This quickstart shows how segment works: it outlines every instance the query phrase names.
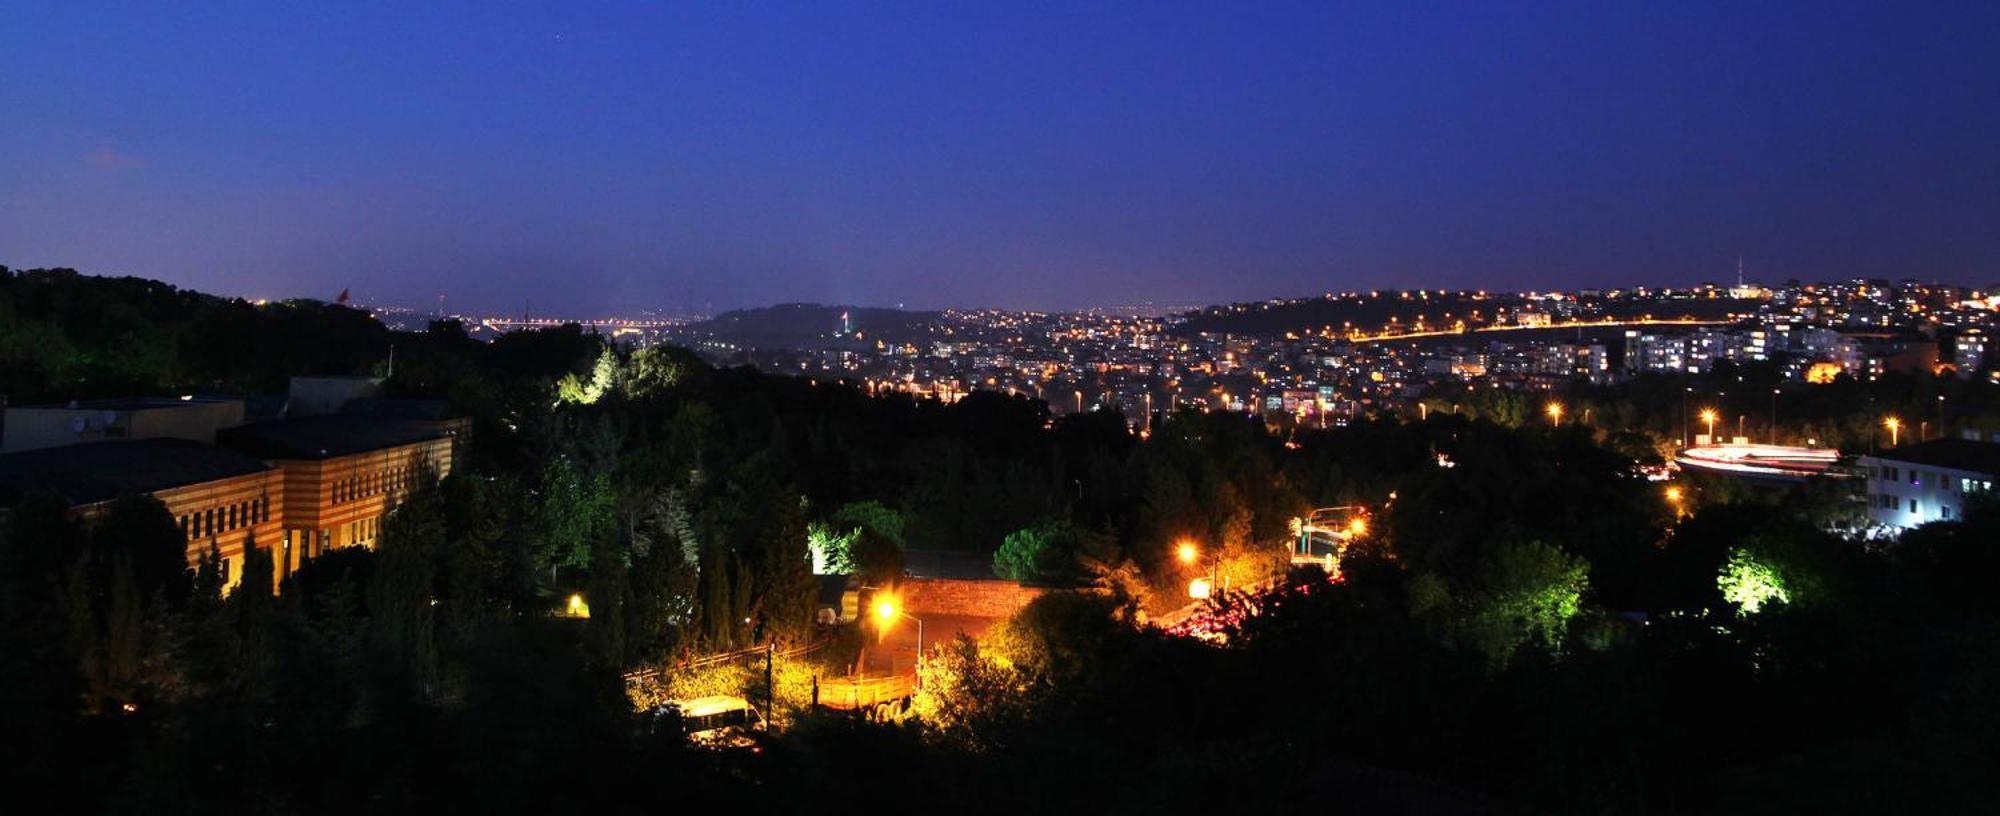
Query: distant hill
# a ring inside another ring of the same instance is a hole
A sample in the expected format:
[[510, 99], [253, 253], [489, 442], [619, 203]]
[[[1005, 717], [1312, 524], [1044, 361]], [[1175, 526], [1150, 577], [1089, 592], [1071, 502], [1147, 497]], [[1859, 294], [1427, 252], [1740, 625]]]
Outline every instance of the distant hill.
[[[1377, 331], [1394, 320], [1407, 326], [1420, 320], [1440, 328], [1462, 319], [1474, 325], [1492, 322], [1496, 313], [1543, 307], [1518, 294], [1429, 293], [1384, 291], [1377, 296], [1363, 295], [1246, 303], [1209, 307], [1188, 314], [1186, 322], [1177, 327], [1180, 332], [1276, 336], [1291, 332], [1303, 334], [1329, 328], [1337, 332], [1349, 327]], [[1723, 298], [1634, 299], [1590, 301], [1588, 315], [1624, 319], [1644, 317], [1712, 320], [1755, 311], [1763, 301]]]
[[1477, 311], [1482, 318], [1490, 318], [1497, 309], [1517, 309], [1527, 300], [1517, 295], [1494, 294], [1481, 299], [1470, 293], [1427, 293], [1384, 291], [1378, 295], [1340, 296], [1296, 300], [1243, 303], [1210, 307], [1193, 312], [1179, 329], [1188, 333], [1215, 333], [1257, 335], [1280, 335], [1290, 332], [1305, 333], [1330, 327], [1338, 332], [1351, 323], [1355, 328], [1376, 329], [1389, 323], [1391, 317], [1404, 324], [1420, 319], [1433, 323], [1464, 318]]
[[12, 404], [94, 397], [213, 391], [230, 393], [281, 392], [292, 374], [366, 374], [387, 355], [391, 333], [365, 311], [306, 299], [259, 303], [205, 294], [142, 278], [90, 276], [68, 269], [11, 270], [0, 266], [0, 393]]
[[729, 311], [688, 327], [689, 332], [748, 347], [763, 348], [800, 348], [846, 340], [835, 335], [843, 328], [842, 313], [848, 314], [847, 325], [867, 342], [912, 342], [928, 338], [940, 316], [939, 312], [802, 303], [790, 303], [758, 308]]

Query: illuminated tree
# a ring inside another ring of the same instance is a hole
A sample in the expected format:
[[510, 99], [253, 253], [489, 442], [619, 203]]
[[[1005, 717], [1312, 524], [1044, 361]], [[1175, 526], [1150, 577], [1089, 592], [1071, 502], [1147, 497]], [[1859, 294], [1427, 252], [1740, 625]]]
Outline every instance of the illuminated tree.
[[566, 457], [556, 457], [542, 472], [540, 515], [542, 534], [538, 555], [539, 566], [548, 571], [552, 582], [558, 568], [581, 569], [590, 563], [593, 540], [606, 533], [613, 521], [613, 498], [609, 478], [605, 474], [585, 475]]
[[1585, 562], [1541, 541], [1499, 546], [1488, 560], [1480, 578], [1480, 590], [1474, 611], [1467, 623], [1467, 634], [1472, 644], [1496, 664], [1504, 664], [1521, 646], [1531, 644], [1553, 649], [1561, 645], [1571, 619], [1577, 614], [1590, 570]]
[[621, 372], [620, 360], [615, 349], [605, 345], [589, 375], [580, 376], [573, 372], [564, 375], [557, 383], [557, 398], [560, 403], [575, 405], [593, 405], [616, 388]]
[[1791, 595], [1784, 577], [1777, 569], [1761, 560], [1744, 548], [1732, 549], [1717, 579], [1717, 585], [1725, 600], [1737, 607], [1739, 615], [1756, 614], [1767, 605], [1790, 603]]
[[961, 635], [938, 649], [919, 670], [919, 688], [911, 703], [912, 711], [935, 732], [974, 747], [992, 745], [998, 729], [1019, 718], [1028, 705], [1022, 676], [1014, 668], [982, 652], [978, 642]]
[[807, 537], [815, 574], [824, 575], [841, 575], [853, 573], [855, 569], [852, 554], [853, 544], [860, 536], [860, 528], [839, 529], [825, 522], [815, 522], [808, 524]]

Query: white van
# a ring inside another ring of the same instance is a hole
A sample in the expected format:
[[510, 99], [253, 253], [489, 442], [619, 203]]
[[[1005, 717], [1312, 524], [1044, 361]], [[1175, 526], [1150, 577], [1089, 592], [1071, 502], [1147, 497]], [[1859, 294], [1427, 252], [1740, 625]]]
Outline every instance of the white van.
[[748, 734], [766, 730], [768, 724], [762, 714], [744, 698], [731, 695], [714, 695], [705, 697], [670, 701], [662, 706], [662, 713], [676, 718], [690, 743], [714, 748], [749, 747], [755, 743]]

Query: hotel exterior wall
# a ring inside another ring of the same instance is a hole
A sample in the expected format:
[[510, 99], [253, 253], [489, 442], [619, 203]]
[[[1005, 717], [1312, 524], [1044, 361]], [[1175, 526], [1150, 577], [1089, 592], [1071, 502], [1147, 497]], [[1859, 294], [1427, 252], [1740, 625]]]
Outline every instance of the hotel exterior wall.
[[[227, 585], [233, 587], [241, 580], [246, 546], [252, 539], [261, 547], [281, 546], [285, 484], [284, 472], [276, 469], [152, 492], [177, 522], [186, 541], [186, 556], [191, 567], [214, 545], [225, 563]], [[110, 501], [75, 507], [77, 518], [92, 523], [110, 509]], [[274, 581], [283, 575], [274, 552]]]
[[286, 474], [284, 529], [289, 540], [296, 542], [290, 567], [296, 569], [304, 559], [338, 547], [373, 545], [379, 535], [382, 516], [420, 483], [419, 478], [439, 479], [449, 474], [453, 463], [453, 439], [446, 437], [357, 454], [317, 460], [278, 460], [274, 463]]
[[[331, 548], [373, 545], [379, 535], [382, 516], [425, 478], [438, 479], [448, 475], [453, 463], [453, 439], [441, 438], [380, 450], [321, 460], [278, 460], [271, 470], [152, 492], [176, 520], [187, 543], [186, 557], [193, 567], [214, 543], [225, 564], [229, 588], [240, 582], [247, 543], [271, 550], [274, 586], [303, 565], [306, 560]], [[74, 507], [78, 519], [92, 523], [109, 510], [110, 501]]]

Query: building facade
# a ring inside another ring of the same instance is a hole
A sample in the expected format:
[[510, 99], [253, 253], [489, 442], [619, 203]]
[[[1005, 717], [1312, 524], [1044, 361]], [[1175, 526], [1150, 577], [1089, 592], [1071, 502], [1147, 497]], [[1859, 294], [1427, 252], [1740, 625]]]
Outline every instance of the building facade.
[[1896, 530], [1912, 528], [1928, 522], [1961, 519], [1969, 497], [1991, 492], [2000, 478], [2000, 443], [1970, 439], [1937, 439], [1893, 448], [1857, 459], [1867, 477], [1867, 497], [1870, 522], [1882, 528]]

